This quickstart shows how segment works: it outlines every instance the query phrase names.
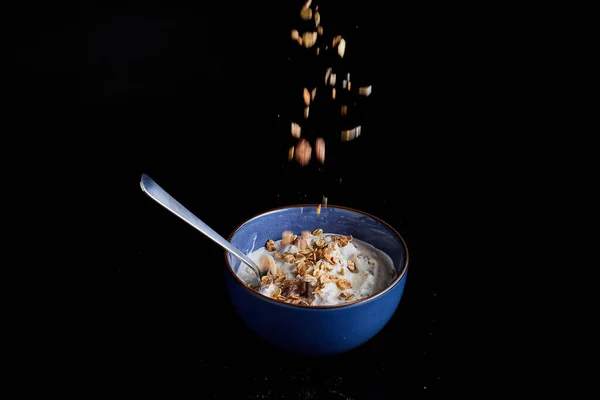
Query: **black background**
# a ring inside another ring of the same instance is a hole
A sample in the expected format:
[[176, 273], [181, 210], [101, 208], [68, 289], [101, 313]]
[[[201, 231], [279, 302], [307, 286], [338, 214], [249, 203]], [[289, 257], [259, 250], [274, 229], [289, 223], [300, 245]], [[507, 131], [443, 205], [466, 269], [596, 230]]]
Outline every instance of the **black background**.
[[[320, 167], [314, 160], [305, 169], [287, 161], [287, 149], [292, 143], [289, 121], [302, 120], [302, 88], [313, 63], [290, 38], [291, 28], [300, 27], [299, 11], [303, 2], [248, 3], [239, 1], [191, 5], [151, 2], [126, 2], [114, 7], [91, 2], [72, 8], [43, 5], [20, 13], [12, 33], [17, 40], [14, 111], [23, 129], [43, 130], [36, 149], [43, 153], [46, 142], [64, 150], [47, 163], [74, 178], [67, 184], [88, 203], [98, 230], [83, 251], [102, 285], [96, 317], [89, 327], [98, 338], [81, 346], [81, 361], [98, 366], [83, 381], [88, 393], [150, 394], [160, 392], [201, 398], [386, 399], [413, 392], [438, 390], [444, 385], [443, 328], [437, 267], [424, 256], [432, 245], [422, 194], [429, 184], [427, 162], [419, 144], [432, 138], [432, 123], [449, 115], [430, 111], [445, 95], [433, 84], [443, 80], [435, 66], [442, 59], [433, 48], [418, 46], [428, 38], [427, 25], [420, 26], [405, 8], [394, 12], [380, 2], [352, 5], [339, 1], [320, 2], [325, 38], [336, 28], [347, 40], [345, 63], [354, 85], [372, 84], [374, 93], [357, 108], [363, 134], [353, 142], [341, 143], [336, 132], [323, 132], [327, 146], [326, 164]], [[325, 194], [329, 203], [352, 207], [374, 214], [391, 224], [406, 240], [410, 254], [409, 273], [404, 295], [396, 314], [380, 334], [361, 347], [336, 357], [308, 358], [271, 349], [247, 330], [230, 307], [222, 278], [223, 250], [145, 196], [139, 187], [140, 174], [145, 173], [224, 237], [244, 220], [270, 208], [297, 203], [319, 203]], [[111, 191], [99, 194], [98, 186]]]

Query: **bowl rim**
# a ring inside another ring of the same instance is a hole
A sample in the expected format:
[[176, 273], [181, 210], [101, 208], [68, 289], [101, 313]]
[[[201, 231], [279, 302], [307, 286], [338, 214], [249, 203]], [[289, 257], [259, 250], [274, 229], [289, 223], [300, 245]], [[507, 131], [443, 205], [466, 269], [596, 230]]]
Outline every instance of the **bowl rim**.
[[[228, 259], [228, 252], [224, 251], [225, 262], [228, 270], [234, 278], [235, 282], [243, 287], [251, 293], [265, 300], [281, 306], [285, 306], [319, 310], [330, 309], [338, 309], [356, 306], [362, 304], [372, 301], [382, 296], [399, 284], [406, 274], [408, 269], [409, 259], [409, 252], [407, 244], [401, 234], [389, 224], [381, 219], [367, 212], [346, 206], [328, 204], [325, 208], [333, 208], [351, 211], [370, 217], [386, 226], [400, 241], [405, 251], [405, 258], [404, 263], [397, 277], [385, 288], [365, 298], [353, 302], [347, 303], [330, 305], [308, 306], [283, 302], [263, 295], [248, 286], [241, 280], [233, 270]], [[253, 220], [271, 213], [278, 212], [288, 209], [307, 207], [313, 207], [317, 208], [320, 204], [294, 204], [272, 208], [255, 215], [247, 219], [236, 227], [226, 239], [231, 242], [232, 237], [245, 225]]]

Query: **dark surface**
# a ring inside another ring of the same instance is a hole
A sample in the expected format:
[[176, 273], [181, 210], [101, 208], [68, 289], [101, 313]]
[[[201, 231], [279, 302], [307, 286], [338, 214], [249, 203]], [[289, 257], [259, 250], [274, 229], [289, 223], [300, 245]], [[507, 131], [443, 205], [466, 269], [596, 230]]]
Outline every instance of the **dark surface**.
[[[81, 149], [74, 158], [87, 161], [91, 171], [103, 171], [101, 180], [114, 190], [97, 209], [96, 221], [110, 231], [91, 252], [101, 276], [109, 276], [94, 329], [100, 338], [90, 343], [93, 364], [101, 365], [86, 391], [135, 395], [161, 392], [205, 398], [326, 399], [392, 399], [408, 393], [442, 388], [446, 376], [442, 351], [444, 339], [436, 267], [423, 256], [431, 250], [418, 184], [423, 168], [416, 149], [424, 134], [423, 93], [416, 89], [415, 62], [407, 68], [411, 34], [398, 35], [391, 15], [377, 8], [333, 10], [337, 2], [321, 3], [322, 23], [328, 30], [327, 18], [335, 20], [348, 42], [346, 64], [354, 81], [373, 84], [373, 93], [361, 107], [362, 137], [351, 143], [338, 142], [335, 131], [322, 132], [328, 143], [326, 163], [321, 169], [314, 161], [304, 169], [287, 161], [287, 147], [293, 143], [288, 126], [302, 111], [302, 72], [308, 64], [290, 38], [302, 2], [272, 9], [244, 4], [211, 4], [197, 8], [135, 4], [120, 7], [82, 6], [77, 20], [58, 17], [52, 22], [44, 21], [42, 8], [28, 15], [15, 32], [23, 38], [18, 66], [31, 76], [24, 86], [39, 93], [31, 99], [22, 85], [16, 97], [17, 112], [24, 124], [42, 122], [47, 129], [57, 129], [74, 136]], [[319, 203], [325, 193], [330, 203], [356, 208], [374, 214], [389, 223], [406, 239], [410, 254], [409, 273], [404, 295], [395, 316], [380, 334], [360, 348], [336, 357], [310, 358], [282, 353], [260, 342], [239, 320], [229, 304], [222, 275], [223, 250], [144, 195], [139, 186], [140, 173], [145, 173], [224, 237], [247, 218], [270, 208], [296, 203]]]

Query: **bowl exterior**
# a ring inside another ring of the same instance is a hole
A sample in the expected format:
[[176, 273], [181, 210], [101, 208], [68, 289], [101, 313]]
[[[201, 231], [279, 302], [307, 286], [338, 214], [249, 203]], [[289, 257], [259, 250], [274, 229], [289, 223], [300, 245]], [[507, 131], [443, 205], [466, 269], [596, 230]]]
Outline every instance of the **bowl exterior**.
[[267, 342], [284, 350], [302, 354], [319, 356], [337, 354], [350, 350], [364, 343], [375, 336], [388, 322], [393, 315], [402, 297], [407, 274], [392, 289], [373, 300], [339, 308], [315, 309], [291, 306], [283, 303], [267, 301], [264, 297], [245, 288], [226, 270], [227, 288], [233, 305], [239, 315], [248, 327]]
[[227, 264], [225, 268], [226, 284], [233, 306], [244, 322], [259, 336], [268, 342], [284, 350], [310, 355], [326, 355], [344, 352], [363, 344], [377, 334], [388, 322], [393, 315], [402, 297], [408, 270], [408, 251], [403, 240], [395, 230], [379, 219], [356, 210], [336, 206], [323, 207], [318, 214], [316, 205], [286, 207], [264, 213], [245, 222], [229, 238], [230, 242], [247, 254], [263, 246], [268, 239], [279, 239], [283, 231], [290, 230], [296, 233], [306, 230], [322, 229], [326, 233], [349, 235], [369, 243], [385, 252], [392, 258], [399, 277], [387, 290], [370, 298], [346, 306], [321, 308], [294, 306], [265, 297], [248, 288], [234, 275], [242, 263], [226, 252]]

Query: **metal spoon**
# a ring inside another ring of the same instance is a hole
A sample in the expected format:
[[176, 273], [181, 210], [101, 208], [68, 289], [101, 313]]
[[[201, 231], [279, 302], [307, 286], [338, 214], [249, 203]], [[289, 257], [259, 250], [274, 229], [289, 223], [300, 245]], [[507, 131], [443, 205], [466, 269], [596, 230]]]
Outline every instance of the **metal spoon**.
[[142, 174], [140, 184], [143, 191], [151, 198], [163, 206], [177, 216], [195, 228], [222, 247], [242, 262], [248, 265], [255, 273], [260, 284], [261, 278], [261, 271], [257, 264], [248, 257], [232, 244], [217, 233], [211, 228], [188, 210], [145, 174]]

